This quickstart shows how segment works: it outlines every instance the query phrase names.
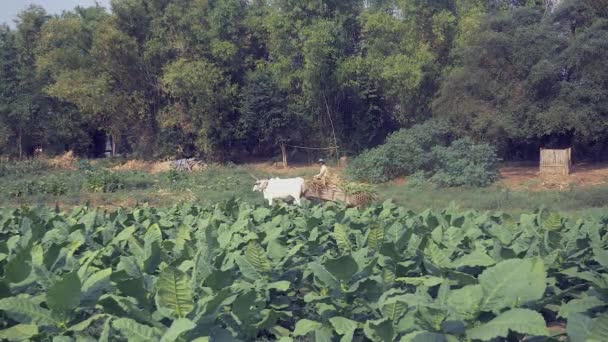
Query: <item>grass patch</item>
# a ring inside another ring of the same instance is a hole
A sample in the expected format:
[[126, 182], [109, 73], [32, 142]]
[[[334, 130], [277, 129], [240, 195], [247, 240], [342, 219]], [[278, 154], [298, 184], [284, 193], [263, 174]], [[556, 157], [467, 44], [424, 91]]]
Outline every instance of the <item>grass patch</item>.
[[[137, 171], [119, 171], [101, 167], [99, 163], [78, 161], [76, 170], [45, 169], [34, 163], [27, 162], [15, 163], [7, 174], [0, 175], [0, 206], [11, 207], [26, 205], [45, 205], [76, 206], [88, 203], [93, 206], [114, 207], [131, 207], [141, 202], [160, 207], [168, 207], [180, 202], [191, 202], [202, 205], [211, 205], [234, 196], [252, 204], [263, 204], [262, 194], [252, 192], [253, 183], [252, 174], [258, 177], [302, 177], [309, 178], [316, 172], [315, 168], [282, 170], [249, 166], [210, 166], [207, 170], [193, 173], [170, 171], [154, 174]], [[600, 216], [608, 205], [608, 186], [582, 187], [571, 186], [567, 191], [542, 191], [512, 190], [498, 186], [486, 188], [436, 188], [422, 180], [416, 184], [386, 183], [376, 187], [380, 202], [391, 198], [396, 204], [418, 212], [428, 209], [443, 209], [453, 204], [462, 209], [500, 211], [515, 214], [546, 208], [576, 215], [586, 215]], [[108, 191], [94, 191], [90, 185], [93, 174], [103, 175], [97, 183], [97, 190], [109, 184]], [[116, 161], [106, 162], [107, 166], [114, 165]]]
[[551, 190], [547, 191], [514, 191], [507, 188], [495, 186], [487, 188], [436, 188], [427, 184], [410, 188], [406, 185], [384, 184], [377, 188], [383, 199], [392, 199], [395, 203], [416, 211], [428, 209], [440, 209], [452, 205], [465, 209], [500, 211], [516, 214], [533, 211], [542, 208], [565, 212], [579, 212], [595, 208], [606, 208], [608, 201], [608, 186], [586, 187], [572, 187], [566, 191]]

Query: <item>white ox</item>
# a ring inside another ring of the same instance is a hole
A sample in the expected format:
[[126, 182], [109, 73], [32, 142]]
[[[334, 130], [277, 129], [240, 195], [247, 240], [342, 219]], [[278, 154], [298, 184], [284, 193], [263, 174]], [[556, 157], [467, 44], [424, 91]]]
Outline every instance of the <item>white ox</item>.
[[301, 204], [300, 200], [305, 191], [305, 182], [303, 178], [297, 177], [299, 178], [281, 179], [277, 178], [257, 180], [253, 188], [253, 191], [258, 191], [263, 193], [264, 199], [268, 200], [270, 206], [275, 199], [285, 199], [292, 197], [297, 205]]

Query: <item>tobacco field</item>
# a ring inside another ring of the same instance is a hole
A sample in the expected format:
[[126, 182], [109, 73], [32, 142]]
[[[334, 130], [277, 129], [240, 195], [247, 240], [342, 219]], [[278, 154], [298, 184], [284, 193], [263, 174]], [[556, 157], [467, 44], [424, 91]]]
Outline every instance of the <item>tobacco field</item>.
[[388, 202], [359, 211], [334, 205], [294, 207], [283, 205], [266, 208], [229, 200], [208, 208], [185, 204], [162, 210], [144, 206], [135, 209], [106, 212], [84, 207], [61, 213], [50, 208], [0, 210], [0, 340], [75, 341], [405, 341], [608, 341], [608, 260], [606, 223], [601, 220], [573, 221], [543, 210], [515, 218], [499, 213], [463, 212], [453, 209], [415, 213]]

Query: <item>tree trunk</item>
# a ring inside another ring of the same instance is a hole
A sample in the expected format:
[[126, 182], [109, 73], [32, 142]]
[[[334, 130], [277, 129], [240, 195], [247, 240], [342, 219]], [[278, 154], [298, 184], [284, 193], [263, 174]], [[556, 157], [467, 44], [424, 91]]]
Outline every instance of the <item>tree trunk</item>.
[[116, 143], [114, 137], [114, 135], [110, 135], [111, 144], [112, 154], [113, 157], [116, 156]]
[[284, 143], [281, 143], [282, 161], [283, 167], [285, 170], [288, 166], [287, 155], [286, 151], [286, 147]]
[[22, 160], [23, 158], [23, 148], [22, 133], [21, 129], [19, 129], [18, 138], [19, 155], [19, 159]]

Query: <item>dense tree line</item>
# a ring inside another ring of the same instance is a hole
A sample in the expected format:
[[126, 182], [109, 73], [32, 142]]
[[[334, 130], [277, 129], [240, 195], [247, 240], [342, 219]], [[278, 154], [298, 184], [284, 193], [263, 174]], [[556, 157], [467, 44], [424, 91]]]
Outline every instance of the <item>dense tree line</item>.
[[237, 159], [247, 154], [276, 155], [279, 142], [312, 146], [338, 144], [344, 152], [352, 154], [381, 143], [390, 132], [437, 117], [452, 120], [455, 134], [498, 145], [501, 155], [508, 158], [527, 157], [540, 146], [574, 144], [590, 156], [608, 144], [608, 1], [604, 0], [258, 0], [113, 0], [109, 10], [98, 7], [78, 8], [54, 17], [35, 5], [18, 15], [15, 29], [0, 26], [0, 154], [27, 155], [38, 145], [56, 153], [68, 149], [91, 156], [107, 134], [112, 138], [114, 151], [146, 157], [194, 155], [217, 160]]

